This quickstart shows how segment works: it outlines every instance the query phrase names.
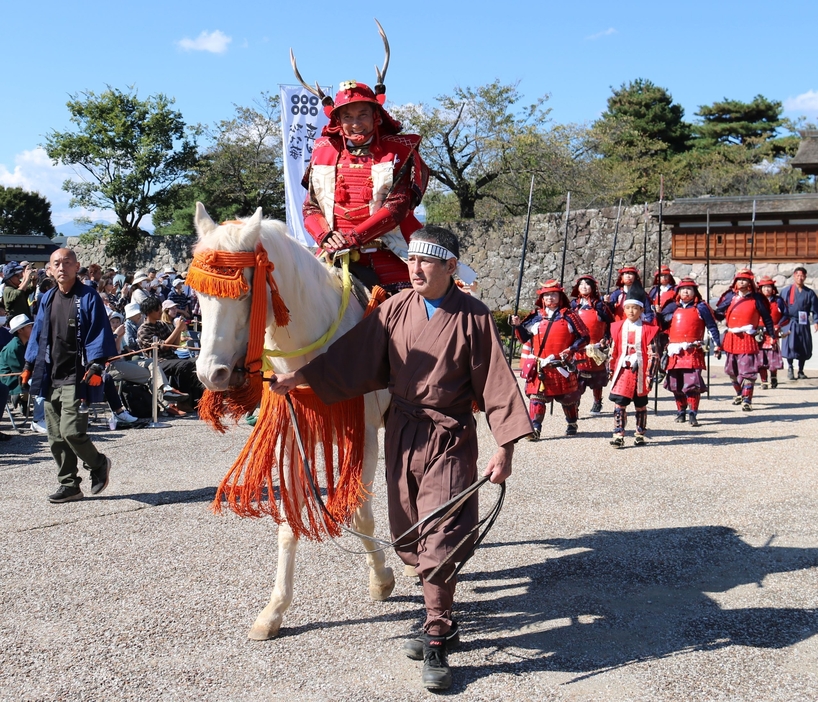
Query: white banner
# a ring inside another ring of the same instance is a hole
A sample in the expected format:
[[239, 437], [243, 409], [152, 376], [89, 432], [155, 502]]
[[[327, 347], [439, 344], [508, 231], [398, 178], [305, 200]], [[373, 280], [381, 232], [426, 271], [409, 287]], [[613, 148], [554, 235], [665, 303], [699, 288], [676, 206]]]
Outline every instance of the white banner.
[[[286, 222], [294, 237], [309, 247], [315, 247], [315, 242], [303, 227], [302, 208], [307, 192], [301, 182], [311, 158], [315, 139], [319, 137], [322, 129], [329, 121], [325, 114], [320, 100], [302, 86], [280, 85], [281, 112], [282, 120], [284, 178], [286, 213]], [[322, 88], [326, 92], [331, 95], [331, 88]]]

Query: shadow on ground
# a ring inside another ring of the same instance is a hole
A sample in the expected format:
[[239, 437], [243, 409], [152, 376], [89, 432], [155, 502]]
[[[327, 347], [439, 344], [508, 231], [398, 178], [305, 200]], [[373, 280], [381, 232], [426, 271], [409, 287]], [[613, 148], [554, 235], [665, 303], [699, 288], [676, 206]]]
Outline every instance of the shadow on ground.
[[[579, 673], [577, 680], [602, 671], [689, 651], [717, 649], [736, 645], [780, 649], [818, 634], [818, 610], [790, 608], [723, 609], [706, 593], [718, 593], [749, 583], [763, 589], [765, 576], [818, 567], [818, 548], [753, 547], [744, 542], [730, 527], [706, 526], [626, 532], [598, 532], [578, 538], [539, 541], [544, 559], [525, 567], [496, 572], [465, 573], [460, 579], [485, 599], [463, 606], [464, 644], [469, 650], [484, 649], [487, 665], [458, 670], [452, 692], [462, 691], [473, 680], [499, 672], [542, 670]], [[484, 548], [516, 546], [520, 543], [494, 543]]]

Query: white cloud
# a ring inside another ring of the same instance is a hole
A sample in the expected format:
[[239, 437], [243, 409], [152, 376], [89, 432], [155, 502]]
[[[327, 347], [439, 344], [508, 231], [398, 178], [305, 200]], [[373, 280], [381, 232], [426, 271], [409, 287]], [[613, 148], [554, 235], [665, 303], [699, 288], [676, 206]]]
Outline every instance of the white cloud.
[[818, 115], [818, 91], [810, 90], [793, 98], [787, 98], [784, 102], [784, 109], [788, 112], [792, 112], [800, 114], [813, 115]]
[[232, 41], [232, 37], [229, 37], [219, 30], [216, 30], [212, 32], [202, 31], [196, 39], [190, 39], [186, 37], [177, 42], [178, 47], [186, 51], [205, 51], [213, 53], [223, 53], [227, 51], [229, 45]]
[[618, 33], [615, 28], [612, 27], [605, 30], [589, 36], [585, 37], [586, 40], [593, 41], [599, 39], [603, 37], [612, 35]]
[[76, 172], [69, 166], [52, 164], [44, 149], [38, 147], [32, 150], [25, 151], [15, 156], [13, 169], [9, 169], [5, 164], [0, 164], [0, 185], [7, 187], [19, 187], [25, 190], [39, 193], [50, 202], [52, 210], [52, 221], [56, 228], [79, 217], [89, 217], [92, 221], [101, 220], [113, 222], [117, 219], [112, 211], [96, 211], [69, 207], [70, 195], [61, 189], [63, 182], [68, 179], [77, 179]]

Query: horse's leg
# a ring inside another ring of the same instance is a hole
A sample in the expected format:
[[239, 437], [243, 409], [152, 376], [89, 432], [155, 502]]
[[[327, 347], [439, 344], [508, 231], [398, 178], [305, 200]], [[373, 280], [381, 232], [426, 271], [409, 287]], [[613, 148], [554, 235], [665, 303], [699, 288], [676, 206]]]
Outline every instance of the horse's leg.
[[[275, 584], [269, 602], [258, 615], [248, 634], [249, 638], [255, 640], [265, 640], [274, 638], [278, 635], [282, 622], [284, 613], [292, 603], [296, 555], [298, 539], [287, 522], [283, 522], [280, 526], [278, 532], [278, 557]], [[287, 466], [292, 466], [292, 438], [288, 437], [285, 459]], [[292, 481], [292, 467], [287, 472], [287, 480]]]
[[[385, 555], [378, 544], [369, 539], [361, 537], [365, 550], [372, 551], [366, 555], [369, 570], [369, 591], [372, 599], [378, 601], [387, 599], [391, 594], [395, 584], [393, 570], [385, 565]], [[374, 478], [378, 456], [378, 427], [380, 423], [380, 416], [377, 411], [373, 412], [367, 406], [367, 416], [362, 477], [364, 485], [371, 485]], [[368, 496], [353, 515], [353, 525], [356, 531], [370, 536], [374, 534], [375, 524], [371, 500]], [[372, 404], [373, 396], [367, 396], [368, 404]], [[373, 421], [369, 420], [374, 416], [378, 417]]]
[[278, 533], [278, 559], [275, 584], [269, 602], [258, 615], [248, 634], [249, 638], [255, 640], [265, 640], [274, 638], [278, 635], [282, 622], [284, 613], [292, 603], [296, 553], [298, 540], [288, 524], [285, 522], [280, 525]]

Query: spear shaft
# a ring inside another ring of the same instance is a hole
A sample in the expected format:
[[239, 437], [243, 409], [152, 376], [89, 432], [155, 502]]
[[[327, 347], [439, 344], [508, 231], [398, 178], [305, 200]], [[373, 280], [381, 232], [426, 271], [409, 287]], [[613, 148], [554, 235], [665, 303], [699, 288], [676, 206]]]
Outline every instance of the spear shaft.
[[568, 230], [570, 210], [570, 202], [571, 194], [569, 190], [567, 194], [565, 217], [565, 225], [563, 245], [560, 279], [560, 285], [564, 285], [564, 273], [565, 269], [567, 248]]
[[754, 246], [755, 231], [756, 217], [756, 201], [754, 198], [753, 203], [751, 226], [750, 247], [749, 268], [752, 269], [753, 262]]
[[606, 291], [610, 291], [611, 287], [614, 262], [615, 251], [617, 243], [622, 203], [622, 198], [620, 198], [617, 213], [613, 243], [611, 251], [610, 261], [607, 282]]
[[[708, 207], [706, 213], [707, 218], [705, 244], [706, 244], [706, 296], [705, 301], [708, 306], [710, 305], [710, 211]], [[707, 363], [707, 396], [710, 397], [710, 378], [711, 356], [712, 344], [708, 346]]]
[[[660, 175], [659, 225], [658, 223], [658, 264], [657, 269], [658, 275], [656, 299], [654, 306], [654, 311], [657, 326], [659, 326], [661, 335], [661, 322], [660, 318], [661, 302], [661, 277], [663, 213], [664, 178]], [[658, 416], [658, 381], [661, 371], [661, 359], [658, 355], [660, 345], [658, 341], [659, 334], [657, 334], [655, 345], [655, 350], [657, 354], [656, 367], [656, 378], [654, 392], [654, 414]]]
[[[526, 223], [524, 231], [521, 260], [517, 286], [514, 310], [514, 314], [516, 317], [519, 311], [519, 306], [524, 270], [532, 207], [535, 176], [532, 174], [528, 204]], [[509, 346], [509, 355], [508, 360], [510, 366], [512, 362], [515, 345], [515, 337], [513, 329]]]

